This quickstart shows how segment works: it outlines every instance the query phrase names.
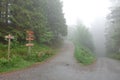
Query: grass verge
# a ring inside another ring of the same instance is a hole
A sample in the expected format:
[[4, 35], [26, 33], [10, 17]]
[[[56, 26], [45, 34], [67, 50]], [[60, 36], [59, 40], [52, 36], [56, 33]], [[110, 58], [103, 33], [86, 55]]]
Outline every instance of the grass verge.
[[56, 51], [57, 50], [54, 50], [50, 47], [45, 45], [41, 45], [35, 44], [34, 48], [33, 46], [30, 54], [27, 53], [27, 47], [23, 45], [17, 44], [18, 45], [13, 45], [11, 48], [11, 54], [10, 58], [11, 57], [9, 61], [7, 58], [7, 46], [6, 46], [2, 44], [0, 44], [0, 49], [1, 47], [0, 54], [0, 73], [2, 72], [6, 72], [22, 69], [32, 65], [37, 62], [41, 62], [49, 58], [54, 55], [55, 55]]
[[78, 62], [83, 63], [81, 64], [87, 65], [92, 64], [96, 59], [94, 55], [90, 52], [91, 51], [87, 49], [82, 47], [76, 46], [75, 50], [75, 54], [74, 55]]

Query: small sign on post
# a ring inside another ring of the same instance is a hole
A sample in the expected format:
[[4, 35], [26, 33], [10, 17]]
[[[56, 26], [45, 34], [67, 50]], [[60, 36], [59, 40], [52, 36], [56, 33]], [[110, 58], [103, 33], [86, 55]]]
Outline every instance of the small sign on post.
[[28, 48], [28, 54], [32, 53], [31, 52], [31, 47], [35, 45], [34, 44], [30, 42], [34, 40], [34, 32], [32, 31], [26, 31], [27, 35], [26, 41], [27, 39], [28, 43], [26, 45]]
[[9, 34], [10, 35], [5, 36], [5, 39], [8, 39], [8, 59], [10, 59], [10, 51], [11, 39], [14, 39], [14, 36], [13, 36]]

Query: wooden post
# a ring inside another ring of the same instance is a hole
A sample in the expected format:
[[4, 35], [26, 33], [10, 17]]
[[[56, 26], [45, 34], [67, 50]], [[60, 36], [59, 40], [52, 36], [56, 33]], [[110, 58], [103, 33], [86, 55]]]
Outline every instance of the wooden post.
[[8, 39], [8, 61], [10, 58], [10, 51], [11, 39]]
[[[31, 53], [31, 46], [28, 46], [28, 55], [32, 54]], [[30, 39], [28, 44], [32, 43], [31, 42]]]
[[28, 55], [32, 54], [31, 53], [31, 46], [29, 46], [28, 49]]
[[32, 54], [31, 53], [31, 47], [35, 44], [33, 44], [30, 42], [34, 40], [34, 34], [33, 36], [34, 32], [32, 31], [26, 31], [27, 35], [26, 41], [27, 39], [28, 43], [26, 45], [28, 48], [28, 55]]
[[11, 36], [10, 34], [4, 37], [7, 39], [8, 39], [8, 61], [10, 58], [10, 51], [11, 39], [14, 39], [14, 36]]

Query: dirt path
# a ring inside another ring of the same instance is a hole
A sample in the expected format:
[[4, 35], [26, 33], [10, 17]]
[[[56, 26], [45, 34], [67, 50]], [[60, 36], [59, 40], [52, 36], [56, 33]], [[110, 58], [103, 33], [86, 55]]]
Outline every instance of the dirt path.
[[74, 58], [73, 54], [74, 50], [74, 45], [72, 43], [68, 42], [65, 43], [65, 44], [58, 55], [53, 59], [46, 63], [35, 66], [35, 67], [24, 70], [11, 73], [5, 74], [0, 75], [0, 80], [120, 80], [120, 62], [107, 58], [99, 58], [95, 64], [88, 66], [83, 66], [78, 63], [77, 62]]

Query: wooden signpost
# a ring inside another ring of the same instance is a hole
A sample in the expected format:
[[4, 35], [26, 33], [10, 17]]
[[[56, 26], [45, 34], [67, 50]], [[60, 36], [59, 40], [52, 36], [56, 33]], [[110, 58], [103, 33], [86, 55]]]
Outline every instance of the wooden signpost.
[[34, 44], [30, 42], [34, 40], [34, 32], [32, 31], [26, 31], [27, 35], [26, 40], [29, 42], [25, 45], [28, 47], [28, 52], [29, 56], [31, 52], [31, 47], [35, 45]]
[[14, 36], [13, 36], [9, 34], [10, 35], [5, 36], [5, 39], [8, 39], [8, 59], [10, 59], [10, 51], [11, 39], [14, 39]]

